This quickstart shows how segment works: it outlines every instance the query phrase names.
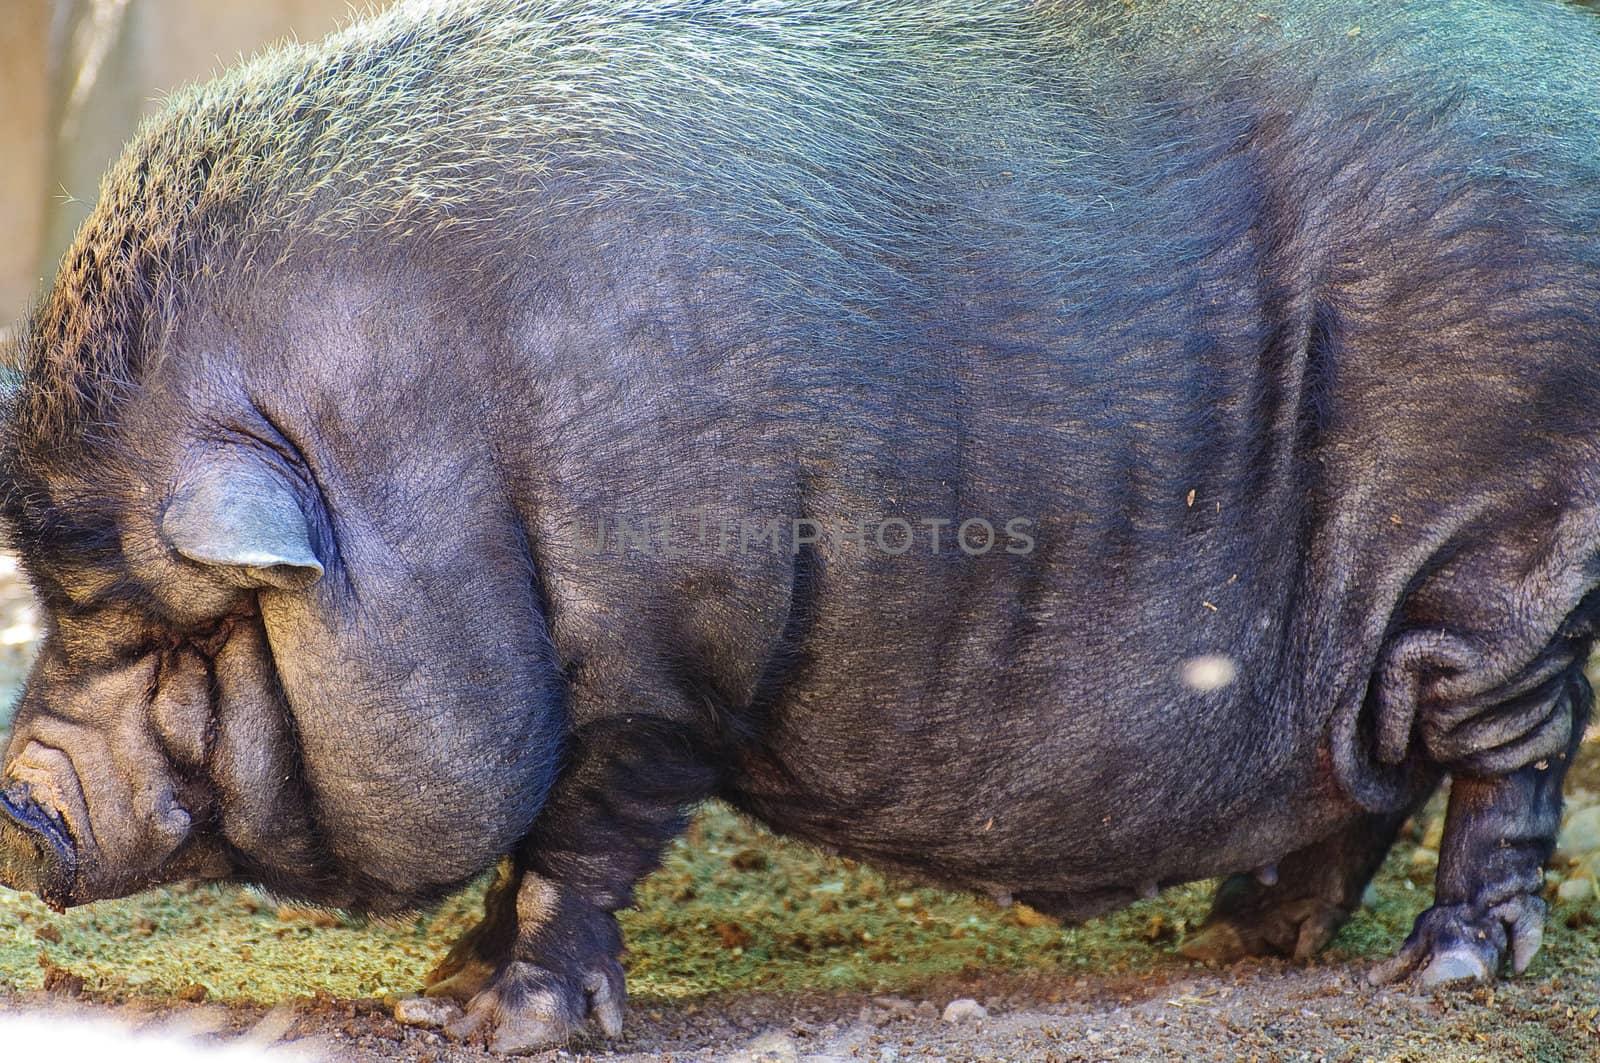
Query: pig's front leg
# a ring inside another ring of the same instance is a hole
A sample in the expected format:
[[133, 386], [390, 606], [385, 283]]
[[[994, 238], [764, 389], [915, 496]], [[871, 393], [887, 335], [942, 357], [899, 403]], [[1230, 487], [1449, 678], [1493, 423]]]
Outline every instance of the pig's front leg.
[[487, 896], [485, 919], [456, 945], [430, 979], [429, 993], [462, 999], [467, 1011], [448, 1030], [460, 1038], [482, 1037], [494, 1052], [521, 1052], [568, 1040], [583, 1031], [591, 1020], [608, 1036], [620, 1035], [625, 997], [621, 933], [613, 913], [631, 903], [634, 884], [657, 865], [662, 847], [684, 827], [691, 808], [713, 790], [717, 777], [688, 731], [667, 721], [633, 718], [595, 723], [575, 736], [567, 767], [522, 849], [502, 865]]
[[429, 995], [454, 997], [465, 1004], [465, 1014], [450, 1024], [447, 1032], [462, 1040], [480, 1036], [494, 1052], [515, 1053], [563, 1042], [582, 1032], [591, 1018], [607, 1037], [621, 1034], [625, 994], [620, 931], [611, 912], [584, 899], [574, 890], [532, 871], [521, 870], [488, 896], [484, 921], [459, 942], [430, 980]]
[[1541, 944], [1547, 904], [1541, 897], [1544, 866], [1553, 849], [1560, 824], [1563, 779], [1581, 740], [1591, 694], [1582, 676], [1574, 676], [1567, 684], [1567, 709], [1572, 715], [1572, 733], [1565, 752], [1503, 775], [1453, 774], [1433, 906], [1419, 916], [1399, 955], [1373, 969], [1369, 980], [1381, 984], [1416, 973], [1423, 984], [1492, 979], [1508, 958], [1515, 974], [1527, 968]]

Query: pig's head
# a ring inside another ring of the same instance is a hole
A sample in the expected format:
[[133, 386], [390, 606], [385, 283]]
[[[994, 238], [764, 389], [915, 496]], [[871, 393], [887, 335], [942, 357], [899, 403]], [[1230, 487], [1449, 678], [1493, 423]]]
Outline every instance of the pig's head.
[[[483, 869], [531, 829], [563, 752], [563, 685], [523, 524], [488, 457], [493, 442], [458, 426], [439, 379], [396, 377], [377, 390], [363, 375], [391, 373], [391, 344], [414, 343], [426, 320], [358, 316], [332, 289], [369, 291], [353, 274], [340, 281], [291, 277], [268, 300], [293, 326], [202, 310], [165, 329], [160, 364], [89, 401], [94, 365], [72, 367], [57, 319], [71, 320], [80, 298], [48, 303], [22, 344], [23, 378], [13, 398], [3, 458], [5, 526], [43, 608], [44, 642], [19, 704], [0, 775], [0, 883], [67, 906], [180, 878], [242, 880], [325, 904], [381, 912], [429, 902]], [[470, 370], [454, 387], [472, 393]]]
[[505, 437], [476, 413], [490, 406], [494, 377], [458, 352], [494, 352], [455, 291], [439, 291], [425, 265], [382, 266], [359, 250], [257, 273], [233, 289], [204, 284], [162, 258], [135, 269], [116, 257], [160, 242], [128, 229], [114, 203], [99, 212], [16, 346], [0, 474], [6, 530], [43, 607], [44, 642], [20, 702], [0, 773], [0, 884], [67, 906], [180, 878], [243, 880], [324, 904], [383, 912], [429, 902], [488, 866], [531, 829], [564, 751], [564, 690], [524, 522], [496, 459]]
[[[46, 614], [46, 636], [17, 713], [0, 789], [0, 882], [60, 906], [124, 894], [177, 877], [263, 877], [300, 892], [318, 892], [313, 878], [330, 876], [314, 848], [285, 701], [274, 677], [252, 596], [263, 588], [302, 593], [323, 575], [309, 523], [282, 473], [236, 461], [202, 469], [140, 517], [140, 501], [157, 493], [81, 450], [76, 474], [30, 480], [27, 459], [15, 450], [7, 516]], [[172, 568], [192, 564], [187, 590], [143, 581], [182, 578]]]
[[[384, 911], [427, 901], [480, 872], [530, 832], [566, 751], [568, 670], [580, 680], [615, 633], [603, 611], [569, 590], [578, 562], [554, 545], [552, 509], [579, 488], [551, 456], [588, 438], [582, 402], [606, 402], [603, 387], [559, 394], [529, 366], [530, 342], [584, 366], [596, 316], [652, 290], [646, 283], [592, 284], [594, 254], [553, 224], [535, 198], [588, 195], [591, 183], [531, 159], [526, 177], [507, 181], [504, 104], [526, 95], [521, 81], [486, 87], [456, 52], [482, 28], [469, 10], [454, 33], [396, 33], [387, 52], [362, 27], [315, 49], [286, 49], [176, 96], [138, 132], [102, 184], [98, 202], [6, 361], [17, 367], [0, 442], [0, 518], [43, 607], [44, 640], [0, 767], [0, 882], [69, 905], [184, 876], [246, 880], [322, 903]], [[597, 247], [624, 247], [627, 227], [597, 237]], [[548, 118], [552, 143], [567, 144], [566, 127]]]

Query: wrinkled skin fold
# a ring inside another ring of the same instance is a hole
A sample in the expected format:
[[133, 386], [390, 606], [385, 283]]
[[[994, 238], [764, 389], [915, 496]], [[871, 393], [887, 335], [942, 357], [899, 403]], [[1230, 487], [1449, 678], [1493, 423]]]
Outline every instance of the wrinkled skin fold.
[[317, 903], [380, 913], [423, 907], [494, 866], [483, 922], [447, 952], [428, 988], [463, 1004], [452, 1033], [512, 1053], [623, 1027], [626, 997], [618, 912], [699, 802], [717, 796], [782, 832], [896, 871], [1084, 919], [1181, 881], [1225, 878], [1195, 956], [1313, 955], [1350, 915], [1404, 819], [1449, 777], [1452, 786], [1434, 903], [1377, 978], [1449, 982], [1524, 970], [1540, 945], [1542, 872], [1560, 819], [1561, 783], [1590, 711], [1584, 675], [1600, 594], [1600, 23], [1576, 8], [1470, 0], [1163, 3], [898, 0], [846, 5], [471, 0], [456, 6], [406, 2], [325, 42], [280, 50], [179, 95], [134, 140], [18, 341], [0, 441], [0, 517], [43, 606], [46, 634], [0, 768], [0, 883], [66, 907], [182, 879], [251, 882]]

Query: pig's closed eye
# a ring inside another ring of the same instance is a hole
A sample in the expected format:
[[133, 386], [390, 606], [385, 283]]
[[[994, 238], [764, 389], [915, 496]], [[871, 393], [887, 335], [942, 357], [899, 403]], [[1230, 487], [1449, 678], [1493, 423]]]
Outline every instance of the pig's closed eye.
[[95, 631], [92, 626], [74, 624], [68, 621], [53, 624], [46, 638], [56, 643], [66, 658], [76, 666], [97, 669], [113, 669], [127, 667], [160, 648], [160, 640], [146, 637], [128, 638], [117, 634], [109, 635], [104, 631]]
[[135, 643], [107, 645], [96, 662], [109, 669], [119, 669], [131, 666], [152, 655], [158, 653], [161, 648], [161, 642], [150, 640], [142, 640]]

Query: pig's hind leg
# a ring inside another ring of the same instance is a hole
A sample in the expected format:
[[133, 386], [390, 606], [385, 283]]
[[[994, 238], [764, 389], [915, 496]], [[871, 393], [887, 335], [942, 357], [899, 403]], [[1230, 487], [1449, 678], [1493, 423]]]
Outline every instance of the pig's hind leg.
[[1379, 984], [1414, 974], [1425, 984], [1493, 978], [1508, 958], [1514, 974], [1526, 969], [1541, 944], [1547, 905], [1542, 898], [1543, 868], [1553, 849], [1560, 824], [1563, 779], [1581, 741], [1593, 693], [1580, 670], [1574, 669], [1563, 677], [1561, 703], [1556, 711], [1571, 722], [1564, 751], [1503, 774], [1454, 772], [1432, 907], [1420, 915], [1399, 954], [1372, 970], [1370, 980]]
[[1392, 813], [1364, 815], [1331, 836], [1296, 851], [1279, 860], [1272, 875], [1236, 874], [1219, 885], [1211, 912], [1199, 933], [1184, 943], [1181, 952], [1192, 959], [1229, 963], [1247, 956], [1286, 955], [1303, 962], [1328, 943], [1359, 905], [1364, 889], [1385, 858], [1403, 822], [1433, 791], [1430, 783], [1408, 807]]

